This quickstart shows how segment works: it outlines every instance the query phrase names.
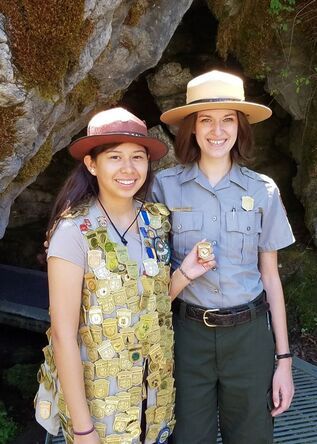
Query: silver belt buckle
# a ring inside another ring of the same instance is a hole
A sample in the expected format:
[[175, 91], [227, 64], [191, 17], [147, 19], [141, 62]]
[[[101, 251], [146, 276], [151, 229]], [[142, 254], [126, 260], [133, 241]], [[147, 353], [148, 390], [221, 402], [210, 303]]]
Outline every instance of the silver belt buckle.
[[207, 314], [210, 312], [216, 312], [220, 310], [218, 309], [207, 309], [209, 310], [205, 310], [203, 316], [203, 320], [204, 324], [208, 327], [217, 327], [217, 325], [208, 323]]

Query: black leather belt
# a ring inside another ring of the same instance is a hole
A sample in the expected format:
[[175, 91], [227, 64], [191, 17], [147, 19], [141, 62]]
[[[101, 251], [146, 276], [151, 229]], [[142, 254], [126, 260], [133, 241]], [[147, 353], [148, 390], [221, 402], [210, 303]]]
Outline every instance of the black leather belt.
[[183, 313], [186, 318], [204, 323], [208, 327], [229, 327], [242, 324], [247, 323], [259, 316], [264, 314], [269, 311], [269, 304], [266, 302], [264, 290], [258, 297], [249, 303], [232, 307], [228, 307], [220, 309], [210, 309], [196, 305], [188, 304], [179, 299], [175, 299], [173, 303], [173, 313]]

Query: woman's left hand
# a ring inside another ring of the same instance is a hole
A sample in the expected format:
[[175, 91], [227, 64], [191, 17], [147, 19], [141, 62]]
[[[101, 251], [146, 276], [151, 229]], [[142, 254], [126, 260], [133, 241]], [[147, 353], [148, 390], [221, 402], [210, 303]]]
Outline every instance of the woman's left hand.
[[215, 255], [212, 253], [207, 257], [204, 260], [198, 257], [198, 242], [184, 259], [181, 265], [182, 270], [184, 271], [191, 280], [193, 280], [199, 277], [211, 269], [215, 269], [216, 267]]
[[291, 402], [294, 395], [294, 387], [292, 375], [291, 360], [289, 359], [285, 359], [278, 362], [273, 378], [272, 395], [274, 407], [271, 413], [273, 417], [278, 416], [289, 408]]

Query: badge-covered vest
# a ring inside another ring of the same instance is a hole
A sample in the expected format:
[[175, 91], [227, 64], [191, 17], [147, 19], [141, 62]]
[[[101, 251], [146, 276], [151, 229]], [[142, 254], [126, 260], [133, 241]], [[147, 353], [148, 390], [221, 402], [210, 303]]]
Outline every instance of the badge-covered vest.
[[[170, 276], [170, 252], [167, 241], [170, 225], [168, 219], [169, 211], [163, 204], [146, 203], [140, 215], [139, 225], [141, 238], [147, 254], [143, 261], [143, 274], [139, 275], [139, 266], [137, 262], [130, 259], [127, 247], [110, 240], [106, 219], [99, 216], [96, 221], [87, 214], [75, 212], [76, 216], [73, 220], [81, 231], [88, 245], [88, 271], [84, 277], [80, 323], [78, 339], [82, 357], [87, 401], [95, 426], [103, 444], [133, 444], [139, 442], [141, 431], [141, 420], [146, 422], [145, 442], [149, 444], [155, 442], [164, 443], [174, 428], [174, 407], [175, 395], [173, 373], [173, 339], [171, 303], [168, 291]], [[37, 418], [42, 425], [52, 420], [51, 415], [58, 413], [66, 441], [72, 444], [73, 440], [71, 420], [59, 385], [51, 345], [44, 348], [45, 360], [39, 372], [40, 388], [37, 401]], [[40, 393], [43, 386], [50, 395], [46, 398]]]

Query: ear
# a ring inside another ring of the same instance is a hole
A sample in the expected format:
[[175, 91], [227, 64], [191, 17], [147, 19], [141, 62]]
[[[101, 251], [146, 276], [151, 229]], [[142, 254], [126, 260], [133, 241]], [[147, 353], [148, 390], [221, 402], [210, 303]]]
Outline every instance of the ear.
[[92, 159], [90, 155], [86, 155], [83, 160], [84, 163], [86, 167], [91, 174], [95, 176], [96, 174], [95, 167], [95, 163], [93, 159]]

